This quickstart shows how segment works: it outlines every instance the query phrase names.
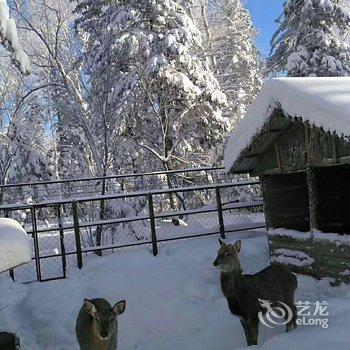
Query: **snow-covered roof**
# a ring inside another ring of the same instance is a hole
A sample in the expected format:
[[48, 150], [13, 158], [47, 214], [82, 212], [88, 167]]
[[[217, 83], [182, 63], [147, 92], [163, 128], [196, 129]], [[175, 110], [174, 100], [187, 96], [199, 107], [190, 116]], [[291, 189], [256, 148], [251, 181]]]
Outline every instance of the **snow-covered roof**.
[[326, 131], [335, 132], [339, 137], [346, 136], [350, 136], [350, 78], [344, 77], [335, 77], [333, 78], [275, 78], [265, 83], [261, 91], [248, 110], [247, 116], [240, 122], [233, 133], [230, 137], [225, 150], [225, 166], [227, 171], [231, 170], [239, 158], [241, 153], [248, 147], [253, 139], [262, 129], [269, 119], [275, 107], [280, 106], [285, 114], [294, 117], [298, 117], [317, 127], [321, 127]]

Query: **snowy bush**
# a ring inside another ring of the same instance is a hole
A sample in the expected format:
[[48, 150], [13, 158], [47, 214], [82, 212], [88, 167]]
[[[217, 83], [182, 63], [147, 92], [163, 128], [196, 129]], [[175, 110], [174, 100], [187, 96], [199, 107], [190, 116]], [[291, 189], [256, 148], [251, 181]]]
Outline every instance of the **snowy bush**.
[[2, 272], [20, 265], [31, 261], [31, 247], [29, 238], [27, 234], [20, 224], [14, 220], [6, 218], [0, 218], [0, 272]]

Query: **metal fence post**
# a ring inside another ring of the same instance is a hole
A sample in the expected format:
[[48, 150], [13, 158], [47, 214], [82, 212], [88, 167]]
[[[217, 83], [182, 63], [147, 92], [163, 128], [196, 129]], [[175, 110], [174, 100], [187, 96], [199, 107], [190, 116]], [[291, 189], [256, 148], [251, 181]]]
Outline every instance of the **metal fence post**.
[[74, 229], [76, 246], [77, 260], [78, 268], [81, 269], [83, 265], [82, 252], [81, 244], [80, 231], [79, 222], [78, 209], [77, 202], [73, 200], [72, 205], [73, 217]]
[[223, 215], [222, 208], [222, 203], [221, 198], [220, 187], [218, 186], [215, 187], [216, 197], [217, 206], [219, 225], [221, 238], [225, 239], [226, 238], [225, 233], [225, 228]]
[[36, 266], [37, 276], [37, 280], [41, 282], [42, 280], [41, 272], [40, 259], [40, 254], [38, 238], [37, 226], [36, 211], [34, 206], [32, 206], [31, 209], [32, 223], [32, 227], [34, 243], [34, 247]]
[[148, 193], [147, 198], [148, 196], [149, 212], [150, 224], [151, 228], [152, 246], [153, 255], [156, 256], [157, 256], [158, 252], [157, 242], [156, 231], [155, 219], [153, 201], [153, 197], [152, 193]]
[[61, 252], [62, 258], [62, 262], [63, 276], [66, 277], [66, 256], [64, 240], [64, 233], [62, 215], [62, 210], [61, 205], [60, 203], [57, 207], [57, 213], [59, 226], [60, 240]]

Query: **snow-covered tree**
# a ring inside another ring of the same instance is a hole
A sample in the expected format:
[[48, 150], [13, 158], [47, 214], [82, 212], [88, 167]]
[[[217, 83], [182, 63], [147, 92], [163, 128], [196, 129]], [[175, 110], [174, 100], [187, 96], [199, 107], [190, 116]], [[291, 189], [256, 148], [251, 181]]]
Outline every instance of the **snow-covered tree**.
[[[19, 73], [15, 68], [8, 64], [1, 62], [0, 69], [0, 183], [2, 185], [13, 182], [27, 182], [41, 180], [47, 180], [52, 177], [51, 168], [51, 158], [50, 151], [47, 146], [47, 139], [45, 135], [45, 128], [46, 124], [45, 113], [45, 107], [40, 99], [28, 99], [22, 104], [22, 96], [26, 93], [26, 88]], [[0, 190], [0, 205], [3, 199], [4, 189]], [[26, 197], [21, 193], [16, 193], [17, 198]], [[8, 197], [14, 194], [11, 191], [7, 195]], [[12, 191], [21, 191], [21, 189], [15, 189]]]
[[243, 6], [241, 0], [216, 0], [210, 1], [204, 0], [200, 0], [200, 11], [198, 12], [200, 21], [207, 44], [205, 48], [204, 53], [219, 82], [221, 87], [227, 96], [229, 104], [225, 113], [230, 119], [233, 126], [237, 120], [245, 116], [246, 109], [261, 88], [264, 69], [262, 59], [254, 43], [257, 32], [253, 26], [250, 14]]
[[128, 0], [130, 1], [116, 1], [105, 6], [101, 9], [98, 17], [78, 21], [80, 29], [90, 34], [86, 45], [87, 58], [87, 67], [92, 81], [102, 91], [106, 84], [100, 85], [101, 79], [112, 84], [102, 93], [107, 98], [106, 108], [115, 101], [124, 102], [115, 110], [123, 117], [122, 132], [130, 138], [142, 149], [146, 150], [166, 170], [188, 164], [199, 164], [206, 158], [211, 147], [222, 140], [222, 134], [227, 126], [227, 120], [221, 116], [220, 107], [225, 104], [225, 96], [220, 90], [219, 85], [212, 73], [194, 53], [201, 44], [200, 34], [186, 10], [185, 6], [177, 1]]
[[[51, 107], [56, 115], [57, 125], [55, 136], [57, 136], [58, 152], [63, 152], [66, 158], [56, 163], [60, 166], [59, 175], [63, 177], [69, 177], [95, 175], [102, 175], [103, 163], [98, 147], [98, 143], [94, 137], [94, 131], [91, 124], [92, 120], [90, 106], [87, 100], [89, 94], [88, 89], [85, 85], [81, 59], [81, 51], [82, 47], [79, 38], [77, 38], [73, 27], [75, 18], [73, 14], [74, 5], [68, 0], [35, 0], [28, 2], [24, 0], [15, 0], [14, 13], [18, 22], [21, 26], [21, 32], [34, 66], [38, 68], [35, 75], [36, 80], [31, 89], [30, 96], [35, 95], [39, 96], [46, 93], [46, 98], [50, 101]], [[84, 153], [78, 154], [81, 149]]]
[[348, 76], [350, 73], [350, 48], [347, 38], [350, 28], [350, 19], [349, 4], [348, 0], [289, 0], [285, 2], [282, 17], [278, 20], [279, 26], [271, 41], [272, 53], [268, 61], [268, 68], [271, 73], [285, 72], [289, 76], [301, 77], [306, 76]]
[[19, 38], [17, 30], [16, 22], [10, 17], [10, 13], [8, 5], [6, 0], [0, 0], [0, 42], [8, 51], [12, 53], [12, 59], [15, 64], [20, 70], [24, 75], [28, 75], [31, 71], [31, 67], [29, 59], [26, 53], [22, 48]]

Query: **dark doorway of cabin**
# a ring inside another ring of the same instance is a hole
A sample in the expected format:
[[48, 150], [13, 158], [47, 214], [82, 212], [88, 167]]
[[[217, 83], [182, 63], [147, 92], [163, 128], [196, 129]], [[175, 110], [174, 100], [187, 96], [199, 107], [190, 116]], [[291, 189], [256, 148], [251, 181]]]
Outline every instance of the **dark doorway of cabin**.
[[266, 218], [268, 222], [268, 226], [274, 228], [283, 228], [306, 232], [310, 230], [309, 209], [309, 198], [305, 171], [296, 173], [277, 175], [268, 175], [262, 177], [262, 185], [265, 203], [265, 208]]
[[350, 233], [350, 167], [347, 165], [315, 169], [315, 176], [318, 201], [317, 205], [318, 217], [318, 229], [324, 232]]

